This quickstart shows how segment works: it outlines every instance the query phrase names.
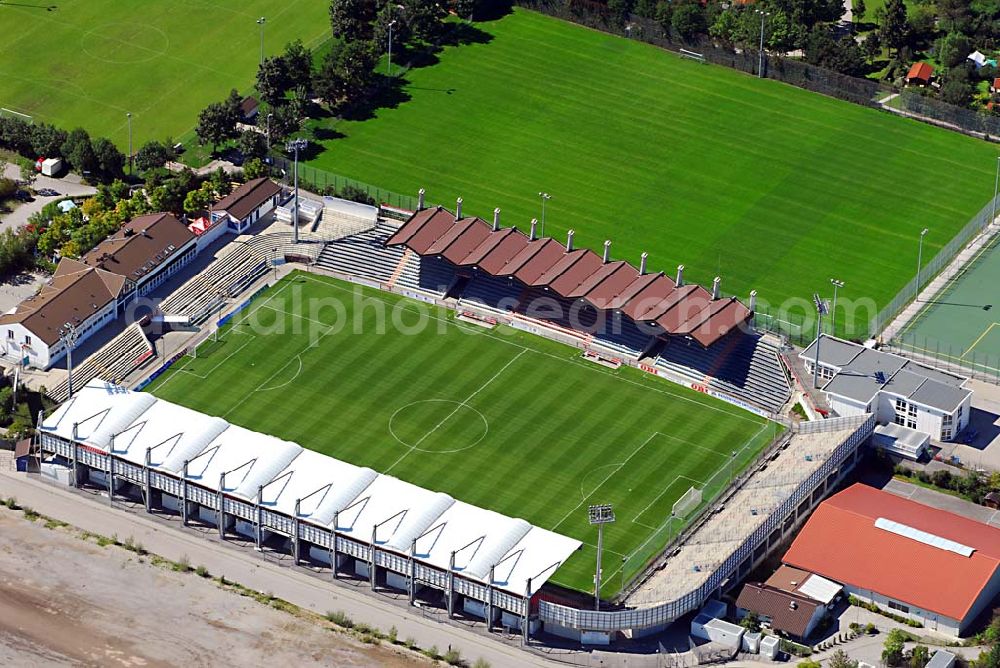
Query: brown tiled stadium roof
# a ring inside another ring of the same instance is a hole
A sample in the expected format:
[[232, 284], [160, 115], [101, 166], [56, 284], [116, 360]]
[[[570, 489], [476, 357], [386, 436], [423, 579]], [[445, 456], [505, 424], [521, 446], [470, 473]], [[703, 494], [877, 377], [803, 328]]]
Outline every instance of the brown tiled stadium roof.
[[155, 268], [175, 256], [195, 236], [185, 225], [170, 213], [155, 213], [137, 217], [99, 244], [81, 259], [86, 265], [112, 272], [134, 282], [138, 282]]
[[73, 259], [63, 258], [60, 263], [51, 281], [40, 290], [39, 294], [22, 301], [14, 312], [0, 316], [0, 324], [19, 323], [51, 347], [59, 340], [59, 332], [65, 323], [80, 324], [118, 297], [124, 283], [123, 277], [102, 270], [93, 268]]
[[635, 321], [654, 322], [668, 334], [690, 337], [705, 346], [710, 345], [747, 320], [751, 314], [748, 308], [734, 298], [712, 299], [712, 294], [703, 287], [689, 284], [678, 287], [672, 279], [662, 273], [640, 275], [638, 269], [624, 261], [608, 262], [589, 249], [571, 249], [550, 238], [532, 240], [513, 228], [498, 229], [479, 218], [456, 219], [452, 213], [441, 207], [419, 210], [391, 236], [386, 245], [405, 245], [418, 254], [440, 256], [457, 265], [473, 265], [494, 276], [513, 276], [526, 286], [544, 288], [565, 299], [584, 299], [601, 310], [617, 310]]
[[269, 199], [281, 191], [280, 186], [266, 177], [262, 177], [246, 182], [216, 204], [213, 208], [218, 211], [225, 211], [233, 218], [242, 221], [256, 209]]

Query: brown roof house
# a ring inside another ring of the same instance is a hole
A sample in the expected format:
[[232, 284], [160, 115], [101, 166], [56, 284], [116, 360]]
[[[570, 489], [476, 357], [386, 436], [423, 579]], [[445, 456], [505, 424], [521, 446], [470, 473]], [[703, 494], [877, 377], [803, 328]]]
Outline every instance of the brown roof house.
[[226, 214], [229, 219], [229, 229], [237, 233], [242, 233], [264, 215], [271, 211], [278, 203], [281, 193], [281, 189], [279, 185], [267, 178], [262, 177], [248, 181], [221, 200], [213, 208], [213, 221], [218, 214]]
[[170, 214], [157, 213], [138, 217], [125, 225], [79, 260], [63, 258], [51, 280], [40, 291], [0, 317], [0, 354], [6, 359], [46, 370], [67, 353], [60, 335], [70, 324], [76, 331], [78, 345], [117, 317], [132, 300], [149, 292], [193, 258], [196, 252], [195, 237], [186, 226]]
[[930, 83], [933, 73], [933, 66], [927, 63], [917, 62], [911, 66], [906, 77], [906, 85], [912, 85], [925, 86]]
[[775, 631], [783, 633], [797, 640], [806, 639], [814, 632], [827, 608], [820, 602], [799, 594], [783, 591], [768, 584], [756, 583], [749, 583], [744, 586], [737, 600], [737, 606], [743, 615], [751, 612], [756, 614], [762, 622], [768, 625]]

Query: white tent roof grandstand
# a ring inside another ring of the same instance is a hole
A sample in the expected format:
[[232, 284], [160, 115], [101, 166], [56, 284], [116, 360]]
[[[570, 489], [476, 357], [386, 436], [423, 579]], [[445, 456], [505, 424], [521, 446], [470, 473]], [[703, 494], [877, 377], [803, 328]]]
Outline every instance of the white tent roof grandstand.
[[495, 587], [523, 596], [530, 577], [534, 594], [564, 561], [582, 545], [579, 541], [531, 525], [527, 522], [458, 501], [449, 496], [312, 451], [282, 439], [252, 431], [163, 400], [94, 379], [43, 421], [41, 432], [104, 451], [137, 464], [145, 464], [146, 450], [151, 449], [150, 466], [179, 475], [188, 460], [188, 480], [217, 492], [222, 474], [226, 473], [224, 493], [255, 502], [261, 488], [261, 506], [294, 517], [296, 500], [300, 500], [299, 519], [334, 530], [363, 543], [370, 543], [375, 526], [378, 547], [407, 555], [416, 540], [415, 558], [444, 570], [450, 569], [451, 553], [455, 552], [455, 573], [485, 582], [493, 566]]
[[222, 474], [226, 474], [223, 492], [255, 500], [259, 486], [271, 481], [293, 461], [304, 449], [299, 445], [234, 425], [229, 425], [198, 455], [189, 462], [187, 478], [218, 492]]

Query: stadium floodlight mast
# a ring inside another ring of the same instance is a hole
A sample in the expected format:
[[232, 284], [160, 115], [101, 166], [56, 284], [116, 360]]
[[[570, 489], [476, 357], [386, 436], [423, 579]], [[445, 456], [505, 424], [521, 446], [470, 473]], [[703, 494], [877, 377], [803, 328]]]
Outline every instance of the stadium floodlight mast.
[[822, 318], [829, 312], [826, 303], [820, 297], [818, 293], [814, 293], [813, 298], [817, 313], [817, 326], [816, 333], [814, 367], [814, 375], [813, 384], [814, 388], [819, 388], [819, 365], [820, 343], [822, 328]]
[[388, 53], [387, 72], [388, 76], [392, 76], [392, 31], [393, 27], [397, 24], [397, 20], [391, 20], [388, 25]]
[[601, 566], [602, 560], [603, 538], [603, 525], [613, 523], [615, 519], [613, 508], [611, 504], [600, 504], [598, 505], [590, 505], [588, 509], [588, 517], [590, 525], [597, 525], [598, 529], [598, 536], [597, 557], [595, 577], [595, 610], [599, 610], [600, 602]]
[[271, 143], [270, 125], [273, 113], [268, 112], [266, 119], [266, 140], [267, 148], [269, 151], [271, 146], [270, 141]]
[[299, 201], [298, 172], [297, 167], [300, 151], [305, 150], [308, 146], [308, 140], [301, 138], [297, 138], [288, 142], [286, 146], [286, 150], [294, 153], [294, 207], [292, 225], [293, 223], [293, 243], [297, 244], [299, 241], [298, 229], [299, 225]]
[[260, 64], [263, 64], [264, 60], [264, 29], [266, 22], [266, 17], [262, 16], [255, 22], [260, 26]]
[[546, 210], [546, 203], [552, 196], [545, 192], [539, 192], [538, 194], [541, 199], [542, 214], [541, 217], [541, 236], [544, 237], [545, 235], [545, 222], [546, 218], [545, 214]]
[[72, 398], [73, 391], [72, 378], [72, 351], [76, 344], [78, 339], [78, 333], [74, 324], [67, 321], [59, 331], [58, 335], [66, 350], [67, 360], [67, 398]]
[[763, 78], [763, 46], [764, 36], [765, 18], [771, 13], [757, 9], [757, 13], [761, 16], [760, 40], [759, 47], [759, 57], [758, 78]]
[[132, 130], [132, 113], [127, 111], [128, 133], [128, 155], [129, 171], [130, 177], [133, 173], [133, 153]]
[[830, 278], [831, 283], [834, 287], [834, 292], [832, 308], [832, 313], [831, 334], [836, 335], [836, 331], [835, 327], [836, 321], [836, 309], [838, 289], [844, 287], [845, 283], [841, 280]]
[[924, 228], [920, 234], [918, 245], [918, 259], [916, 280], [915, 289], [914, 301], [915, 303], [919, 295], [921, 279], [922, 257], [922, 247], [924, 238], [930, 229]]

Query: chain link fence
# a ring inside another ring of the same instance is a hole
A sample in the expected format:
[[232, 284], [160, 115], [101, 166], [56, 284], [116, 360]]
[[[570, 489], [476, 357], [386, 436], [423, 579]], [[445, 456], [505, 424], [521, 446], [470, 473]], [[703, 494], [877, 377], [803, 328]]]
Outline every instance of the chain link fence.
[[933, 363], [937, 367], [964, 376], [972, 377], [989, 383], [1000, 384], [1000, 357], [976, 351], [974, 347], [965, 349], [950, 342], [943, 342], [937, 339], [912, 332], [895, 336], [884, 348], [911, 358], [923, 359]]
[[1000, 138], [1000, 116], [985, 114], [970, 109], [949, 104], [912, 89], [904, 89], [901, 93], [887, 102], [885, 106], [898, 110], [904, 114], [947, 128], [985, 138]]
[[[335, 196], [350, 200], [379, 205], [387, 205], [402, 209], [415, 210], [417, 205], [417, 197], [398, 193], [332, 172], [316, 168], [300, 162], [298, 166], [299, 187], [320, 195]], [[283, 171], [283, 179], [291, 186], [294, 166], [292, 161], [280, 156], [272, 157], [274, 169]]]

